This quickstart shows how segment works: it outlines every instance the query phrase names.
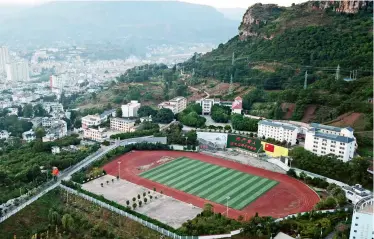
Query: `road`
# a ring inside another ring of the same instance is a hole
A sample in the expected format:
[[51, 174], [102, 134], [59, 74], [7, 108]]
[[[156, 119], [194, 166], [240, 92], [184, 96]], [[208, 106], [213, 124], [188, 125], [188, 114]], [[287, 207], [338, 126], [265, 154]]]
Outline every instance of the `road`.
[[55, 181], [51, 181], [50, 180], [51, 184], [47, 184], [45, 189], [40, 192], [18, 206], [4, 215], [0, 219], [0, 223], [21, 210], [28, 205], [29, 205], [47, 193], [55, 188], [60, 184], [62, 180], [69, 180], [72, 174], [80, 170], [84, 167], [86, 167], [103, 156], [110, 151], [120, 146], [124, 146], [130, 144], [144, 142], [155, 143], [159, 142], [162, 143], [166, 143], [166, 137], [150, 137], [144, 137], [128, 139], [120, 141], [116, 144], [102, 148], [87, 157], [83, 160], [76, 164], [60, 172], [59, 178]]

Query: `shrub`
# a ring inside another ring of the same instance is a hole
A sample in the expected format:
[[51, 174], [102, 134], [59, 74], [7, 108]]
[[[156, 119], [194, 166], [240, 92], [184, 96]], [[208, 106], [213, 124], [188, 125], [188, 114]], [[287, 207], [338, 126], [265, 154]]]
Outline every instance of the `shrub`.
[[133, 203], [132, 207], [134, 208], [132, 209], [136, 209], [137, 205], [136, 203]]

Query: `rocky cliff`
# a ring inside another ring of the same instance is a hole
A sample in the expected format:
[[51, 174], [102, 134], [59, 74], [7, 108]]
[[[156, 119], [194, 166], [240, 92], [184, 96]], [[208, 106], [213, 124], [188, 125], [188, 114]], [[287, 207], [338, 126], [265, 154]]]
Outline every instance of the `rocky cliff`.
[[332, 19], [325, 13], [331, 12], [351, 14], [355, 14], [362, 10], [362, 11], [373, 12], [373, 1], [348, 1], [350, 0], [334, 1], [312, 1], [289, 7], [280, 7], [274, 4], [265, 4], [257, 3], [248, 8], [239, 27], [239, 39], [244, 40], [251, 36], [258, 36], [264, 39], [272, 39], [277, 34], [284, 31], [286, 27], [290, 28], [321, 25], [328, 23]]
[[368, 8], [372, 7], [372, 1], [355, 1], [345, 0], [342, 0], [338, 1], [316, 1], [312, 2], [311, 1], [312, 7], [322, 9], [324, 10], [329, 8], [336, 12], [345, 13], [352, 13], [354, 14], [359, 12], [359, 10], [368, 10]]

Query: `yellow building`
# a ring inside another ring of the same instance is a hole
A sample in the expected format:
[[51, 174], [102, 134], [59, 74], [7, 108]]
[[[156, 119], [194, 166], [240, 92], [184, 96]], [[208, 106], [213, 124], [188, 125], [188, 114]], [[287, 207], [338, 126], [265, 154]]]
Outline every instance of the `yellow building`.
[[261, 144], [263, 149], [267, 155], [273, 157], [288, 156], [288, 148], [287, 148], [272, 144], [262, 141]]

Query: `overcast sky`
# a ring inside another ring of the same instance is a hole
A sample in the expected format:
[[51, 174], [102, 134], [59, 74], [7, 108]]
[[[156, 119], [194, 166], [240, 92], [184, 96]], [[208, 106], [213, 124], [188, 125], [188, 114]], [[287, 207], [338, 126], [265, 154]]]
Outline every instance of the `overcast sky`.
[[[209, 5], [218, 8], [247, 8], [255, 3], [259, 2], [264, 3], [274, 3], [283, 6], [289, 6], [293, 3], [298, 3], [308, 1], [306, 0], [182, 0], [185, 2], [189, 2], [199, 4]], [[30, 5], [39, 4], [47, 2], [52, 0], [0, 0], [0, 5]], [[137, 0], [132, 0], [135, 1], [139, 1]]]

